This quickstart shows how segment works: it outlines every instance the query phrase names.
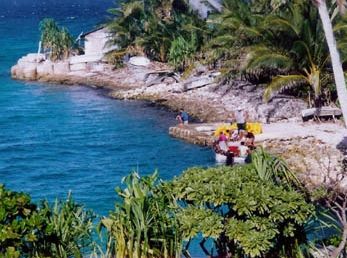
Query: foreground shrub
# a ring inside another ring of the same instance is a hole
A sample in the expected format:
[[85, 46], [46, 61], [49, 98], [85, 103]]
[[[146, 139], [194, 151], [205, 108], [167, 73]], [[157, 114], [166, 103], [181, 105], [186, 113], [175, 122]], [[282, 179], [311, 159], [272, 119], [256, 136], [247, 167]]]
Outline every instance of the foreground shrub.
[[226, 257], [237, 255], [252, 257], [296, 257], [296, 253], [300, 251], [299, 245], [307, 243], [304, 226], [314, 211], [314, 206], [306, 202], [304, 195], [286, 186], [269, 180], [262, 180], [259, 176], [253, 165], [249, 166], [219, 167], [206, 169], [198, 168], [189, 169], [172, 182], [172, 191], [178, 200], [182, 203], [184, 208], [178, 215], [185, 239], [189, 241], [199, 233], [203, 235], [202, 247], [207, 255], [213, 255], [203, 245], [208, 238], [213, 238], [217, 254]]
[[2, 185], [0, 185], [0, 257], [82, 257], [83, 250], [91, 244], [91, 237], [92, 221], [93, 217], [91, 213], [83, 210], [83, 207], [75, 203], [70, 195], [65, 202], [56, 201], [53, 207], [50, 207], [47, 202], [43, 202], [40, 206], [33, 204], [28, 194], [9, 191]]
[[123, 191], [121, 188], [116, 189], [120, 201], [116, 205], [115, 211], [111, 213], [109, 217], [102, 220], [101, 226], [106, 228], [109, 239], [107, 249], [110, 256], [121, 257], [181, 257], [182, 244], [181, 231], [175, 213], [177, 206], [175, 201], [162, 184], [158, 184], [158, 173], [140, 178], [137, 173], [133, 173], [123, 179], [126, 187]]

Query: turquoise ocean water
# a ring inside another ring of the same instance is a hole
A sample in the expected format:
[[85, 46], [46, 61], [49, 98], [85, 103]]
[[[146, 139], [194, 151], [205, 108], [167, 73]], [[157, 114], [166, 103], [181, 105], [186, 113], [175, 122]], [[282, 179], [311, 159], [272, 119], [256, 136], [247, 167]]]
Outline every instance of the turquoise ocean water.
[[88, 1], [84, 0], [64, 1], [28, 1], [20, 0], [14, 1], [0, 0], [0, 183], [4, 183], [10, 189], [30, 193], [35, 200], [44, 199], [53, 200], [57, 197], [64, 198], [70, 189], [75, 198], [100, 215], [106, 215], [114, 206], [115, 197], [114, 188], [120, 185], [121, 178], [136, 169], [143, 175], [158, 169], [163, 179], [170, 179], [188, 167], [195, 165], [205, 166], [213, 163], [213, 157], [210, 150], [182, 142], [168, 136], [168, 126], [175, 124], [175, 114], [140, 102], [126, 102], [106, 98], [104, 92], [78, 86], [73, 87], [16, 81], [10, 79], [10, 68], [19, 57], [29, 52], [36, 52], [39, 35], [38, 24], [41, 19], [48, 16], [54, 18], [67, 27], [76, 35], [91, 28], [105, 19], [106, 10], [114, 0]]

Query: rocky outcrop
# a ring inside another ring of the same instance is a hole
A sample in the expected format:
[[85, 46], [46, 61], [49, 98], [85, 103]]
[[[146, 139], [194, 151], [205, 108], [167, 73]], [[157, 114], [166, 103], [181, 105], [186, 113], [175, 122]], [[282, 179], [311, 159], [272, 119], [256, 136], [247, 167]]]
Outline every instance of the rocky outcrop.
[[38, 63], [42, 61], [44, 58], [44, 56], [39, 54], [29, 54], [19, 59], [16, 65], [11, 68], [11, 73], [13, 77], [17, 79], [28, 80], [36, 80], [37, 78], [37, 67]]
[[182, 108], [189, 112], [193, 116], [204, 122], [230, 121], [233, 113], [240, 106], [247, 110], [250, 120], [264, 122], [274, 122], [282, 120], [300, 120], [301, 110], [307, 107], [305, 101], [284, 95], [279, 95], [268, 103], [264, 103], [262, 98], [264, 90], [261, 86], [258, 87], [242, 81], [234, 81], [233, 85], [219, 85], [216, 80], [216, 76], [211, 75], [215, 72], [210, 72], [210, 75], [206, 74], [199, 77], [189, 78], [178, 83], [174, 82], [162, 82], [155, 85], [139, 87], [125, 91], [114, 90], [109, 96], [124, 99], [144, 99], [159, 103], [171, 109], [175, 110]]
[[172, 136], [176, 138], [182, 139], [193, 144], [195, 144], [203, 146], [212, 146], [214, 140], [213, 133], [217, 125], [215, 124], [206, 124], [202, 125], [196, 124], [189, 124], [191, 125], [178, 126], [169, 128], [169, 134]]
[[[305, 137], [297, 137], [289, 139], [273, 139], [267, 140], [262, 143], [263, 147], [270, 152], [283, 158], [288, 164], [290, 168], [298, 173], [298, 176], [305, 180], [309, 179], [311, 184], [317, 185], [321, 184], [325, 179], [322, 175], [336, 175], [342, 172], [344, 168], [344, 164], [347, 160], [347, 157], [338, 149], [312, 136]], [[342, 184], [346, 185], [347, 181]]]

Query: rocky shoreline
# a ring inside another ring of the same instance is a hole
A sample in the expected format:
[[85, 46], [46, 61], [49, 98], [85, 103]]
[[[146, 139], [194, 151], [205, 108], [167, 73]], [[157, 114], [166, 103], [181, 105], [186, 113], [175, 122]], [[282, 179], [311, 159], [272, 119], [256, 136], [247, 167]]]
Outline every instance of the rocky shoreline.
[[[216, 122], [229, 122], [233, 111], [240, 106], [247, 110], [252, 121], [258, 121], [264, 123], [265, 136], [260, 136], [259, 143], [271, 152], [282, 156], [294, 170], [304, 172], [318, 183], [322, 170], [330, 170], [337, 173], [346, 169], [346, 160], [347, 130], [340, 124], [324, 123], [319, 125], [315, 123], [302, 123], [300, 115], [302, 109], [307, 108], [305, 101], [284, 95], [279, 95], [268, 103], [262, 102], [263, 88], [243, 81], [236, 80], [229, 84], [218, 84], [218, 72], [206, 68], [201, 66], [192, 71], [191, 75], [183, 78], [173, 72], [167, 65], [153, 62], [146, 66], [135, 66], [129, 64], [123, 68], [115, 69], [111, 66], [104, 63], [100, 63], [92, 65], [84, 64], [80, 70], [71, 69], [68, 62], [53, 63], [35, 54], [30, 54], [22, 58], [11, 69], [12, 78], [16, 79], [47, 82], [71, 85], [87, 85], [93, 87], [107, 89], [110, 97], [120, 99], [147, 100], [165, 106], [174, 111], [183, 108], [199, 121], [207, 123]], [[198, 126], [193, 125], [185, 128], [170, 129], [170, 134], [196, 144], [209, 145], [211, 141], [211, 132], [195, 130]]]
[[201, 66], [192, 71], [191, 75], [184, 79], [173, 73], [167, 65], [160, 63], [152, 62], [147, 66], [135, 66], [129, 64], [123, 68], [116, 69], [102, 62], [95, 64], [84, 63], [76, 68], [76, 64], [71, 65], [69, 61], [59, 62], [53, 62], [44, 59], [43, 55], [29, 54], [18, 60], [18, 63], [11, 68], [11, 74], [14, 79], [57, 83], [71, 85], [85, 85], [103, 88], [110, 90], [110, 96], [119, 99], [137, 99], [153, 101], [174, 110], [182, 108], [188, 111], [191, 115], [204, 122], [216, 122], [228, 120], [235, 109], [240, 106], [247, 110], [252, 120], [263, 122], [274, 122], [284, 120], [298, 120], [302, 109], [306, 108], [306, 103], [302, 100], [283, 95], [279, 95], [269, 103], [262, 103], [263, 87], [235, 80], [232, 84], [219, 84], [217, 72]]

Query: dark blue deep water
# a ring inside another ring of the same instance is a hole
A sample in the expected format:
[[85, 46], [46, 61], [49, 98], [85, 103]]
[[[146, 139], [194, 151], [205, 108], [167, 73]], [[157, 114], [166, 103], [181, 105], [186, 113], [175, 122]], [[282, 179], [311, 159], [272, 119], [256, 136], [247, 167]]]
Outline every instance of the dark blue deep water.
[[150, 106], [146, 103], [117, 101], [105, 97], [104, 92], [78, 86], [73, 87], [25, 82], [11, 80], [9, 70], [18, 58], [28, 52], [36, 52], [39, 35], [38, 24], [41, 19], [47, 16], [54, 17], [61, 24], [66, 26], [76, 35], [105, 20], [106, 10], [114, 0], [84, 1], [61, 1], [0, 0], [0, 183], [4, 183], [10, 189], [30, 193], [34, 200], [62, 198], [71, 190], [75, 198], [99, 214], [106, 215], [114, 206], [115, 197], [114, 188], [120, 185], [120, 179], [133, 170], [138, 170], [142, 174], [148, 174], [158, 169], [162, 179], [169, 179], [191, 166], [198, 165], [203, 166], [213, 164], [212, 151], [168, 137], [168, 127], [176, 122], [173, 113]]

